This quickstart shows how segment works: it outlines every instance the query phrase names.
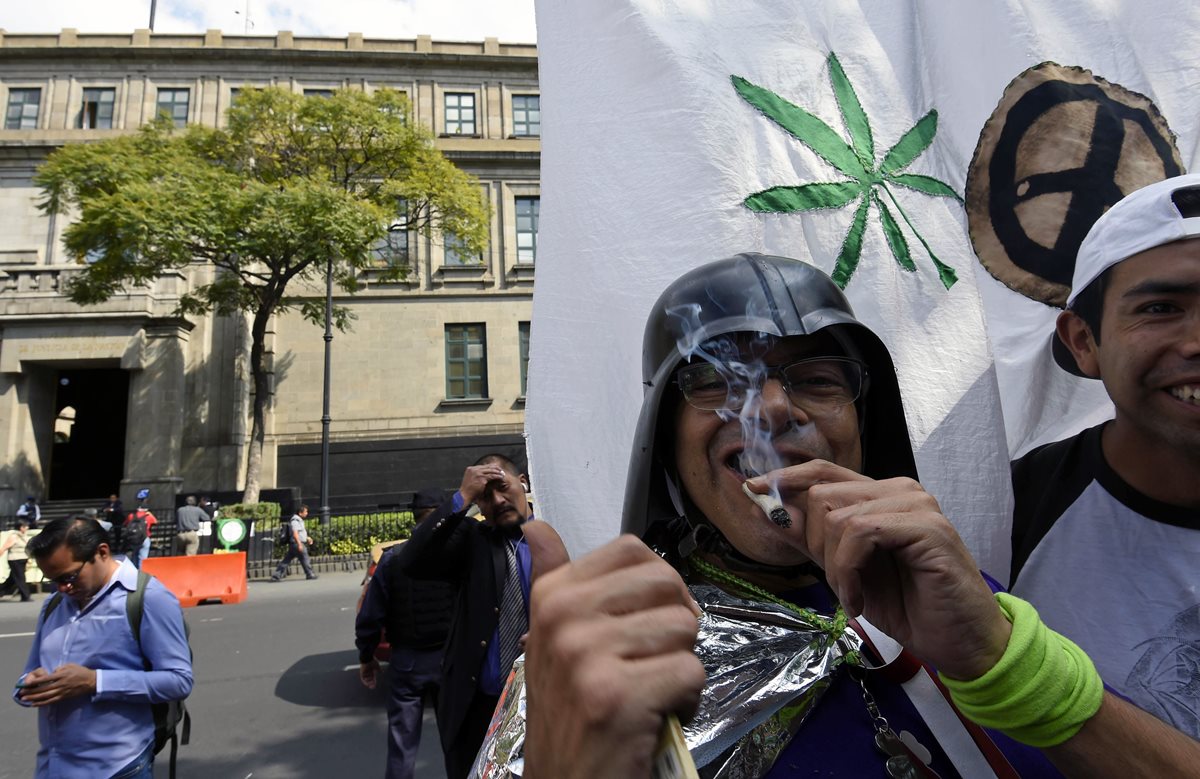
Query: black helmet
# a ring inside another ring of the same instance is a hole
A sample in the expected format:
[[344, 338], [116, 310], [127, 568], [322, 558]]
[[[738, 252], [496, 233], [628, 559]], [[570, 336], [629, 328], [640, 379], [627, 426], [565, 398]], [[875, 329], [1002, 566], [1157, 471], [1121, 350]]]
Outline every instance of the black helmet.
[[[917, 475], [893, 363], [885, 346], [871, 330], [857, 321], [845, 296], [828, 276], [806, 263], [783, 257], [746, 253], [694, 268], [665, 289], [650, 313], [644, 337], [642, 366], [645, 394], [636, 430], [626, 487], [622, 531], [644, 536], [659, 521], [676, 521], [680, 513], [670, 495], [675, 463], [667, 461], [671, 447], [656, 440], [661, 406], [675, 370], [686, 360], [689, 348], [719, 336], [735, 333], [763, 333], [778, 337], [828, 333], [851, 355], [867, 364], [870, 389], [858, 402], [865, 475], [877, 478]], [[724, 556], [740, 557], [712, 527]], [[691, 526], [708, 523], [701, 517], [687, 517]]]

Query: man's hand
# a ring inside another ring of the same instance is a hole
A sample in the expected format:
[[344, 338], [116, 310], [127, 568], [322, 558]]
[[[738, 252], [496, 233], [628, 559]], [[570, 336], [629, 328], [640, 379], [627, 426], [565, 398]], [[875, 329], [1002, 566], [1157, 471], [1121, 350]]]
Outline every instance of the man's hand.
[[49, 677], [49, 672], [39, 666], [29, 672], [19, 679], [17, 686], [17, 695], [23, 701], [25, 701], [25, 696], [36, 688], [38, 684], [44, 681]]
[[467, 467], [464, 472], [461, 484], [458, 490], [464, 501], [464, 507], [476, 502], [479, 497], [483, 495], [488, 483], [494, 481], [504, 481], [508, 476], [502, 467], [494, 462], [483, 465], [475, 465]]
[[94, 695], [96, 691], [96, 672], [77, 664], [65, 664], [49, 674], [39, 667], [26, 675], [20, 695], [22, 700], [34, 706], [42, 706], [83, 695]]
[[360, 663], [359, 678], [363, 685], [369, 689], [375, 689], [377, 684], [377, 676], [380, 670], [380, 666], [377, 660], [373, 658], [369, 661]]
[[[530, 631], [526, 650], [527, 730], [524, 758], [526, 779], [614, 778], [648, 777], [658, 737], [667, 713], [689, 715], [695, 711], [705, 679], [703, 668], [693, 651], [699, 611], [678, 574], [634, 536], [624, 536], [578, 560], [541, 575], [534, 584], [531, 599]], [[535, 570], [539, 569], [540, 545], [531, 541]], [[542, 523], [530, 523], [524, 530], [528, 536]]]
[[974, 679], [992, 667], [1004, 652], [1011, 630], [975, 562], [935, 500], [917, 482], [902, 477], [878, 482], [825, 461], [812, 461], [768, 474], [750, 485], [765, 492], [765, 482], [777, 477], [780, 494], [796, 520], [788, 538], [824, 570], [829, 584], [849, 614], [860, 615], [951, 677]]

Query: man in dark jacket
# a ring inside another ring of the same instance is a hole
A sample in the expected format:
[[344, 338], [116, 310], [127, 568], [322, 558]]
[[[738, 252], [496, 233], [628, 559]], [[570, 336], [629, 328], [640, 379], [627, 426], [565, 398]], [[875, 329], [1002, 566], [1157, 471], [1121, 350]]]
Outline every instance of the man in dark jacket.
[[[360, 659], [360, 680], [370, 690], [376, 687], [379, 664], [374, 655], [385, 633], [391, 647], [390, 668], [391, 690], [388, 702], [389, 743], [386, 779], [412, 779], [421, 732], [424, 702], [426, 695], [437, 697], [444, 643], [450, 628], [455, 593], [453, 585], [445, 582], [415, 580], [405, 575], [397, 562], [397, 548], [384, 553], [369, 584], [356, 619], [356, 643]], [[441, 489], [429, 488], [417, 492], [410, 506], [418, 523], [426, 517], [446, 499]]]
[[[438, 726], [445, 755], [447, 779], [462, 779], [470, 770], [514, 660], [520, 653], [519, 639], [528, 629], [528, 599], [532, 576], [529, 548], [524, 538], [523, 525], [533, 519], [519, 470], [507, 456], [489, 454], [465, 470], [460, 488], [414, 530], [412, 538], [396, 552], [403, 570], [414, 577], [435, 578], [458, 583], [459, 593], [454, 619], [446, 648], [438, 709]], [[478, 522], [467, 513], [472, 504], [476, 504], [486, 520]]]

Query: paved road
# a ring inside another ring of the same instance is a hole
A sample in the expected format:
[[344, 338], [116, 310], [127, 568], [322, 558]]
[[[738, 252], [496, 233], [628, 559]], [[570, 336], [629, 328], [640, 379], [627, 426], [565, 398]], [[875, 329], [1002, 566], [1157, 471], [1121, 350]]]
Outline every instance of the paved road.
[[[294, 575], [280, 583], [251, 583], [248, 599], [240, 605], [205, 605], [185, 610], [195, 657], [196, 685], [188, 702], [193, 718], [192, 743], [179, 751], [178, 775], [218, 779], [290, 779], [294, 777], [381, 777], [384, 771], [386, 713], [383, 687], [369, 692], [357, 680], [357, 658], [353, 646], [354, 608], [362, 573], [324, 573], [316, 582]], [[0, 597], [0, 680], [16, 682], [27, 656], [33, 631], [43, 595], [33, 604]], [[4, 756], [0, 763], [0, 779], [31, 776], [37, 747], [36, 713], [0, 701], [0, 733], [4, 734]], [[432, 710], [427, 708], [417, 767], [417, 779], [445, 779]], [[166, 750], [159, 756], [156, 777], [166, 777]]]

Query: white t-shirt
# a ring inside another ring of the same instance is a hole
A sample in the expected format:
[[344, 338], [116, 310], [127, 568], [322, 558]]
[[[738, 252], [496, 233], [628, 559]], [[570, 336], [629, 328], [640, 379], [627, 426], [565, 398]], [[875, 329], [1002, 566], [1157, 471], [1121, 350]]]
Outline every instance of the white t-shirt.
[[1092, 658], [1106, 684], [1133, 702], [1196, 739], [1200, 737], [1200, 513], [1162, 503], [1134, 490], [1107, 465], [1100, 447], [1102, 424], [1069, 439], [1032, 451], [1013, 465], [1015, 500], [1012, 593], [1031, 602], [1048, 625], [1079, 644]]
[[306, 544], [308, 538], [304, 521], [299, 515], [293, 515], [290, 521], [291, 530], [296, 534], [293, 538], [298, 538], [300, 545]]

